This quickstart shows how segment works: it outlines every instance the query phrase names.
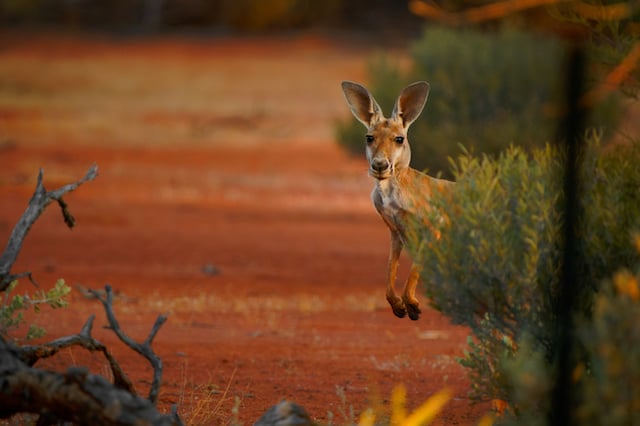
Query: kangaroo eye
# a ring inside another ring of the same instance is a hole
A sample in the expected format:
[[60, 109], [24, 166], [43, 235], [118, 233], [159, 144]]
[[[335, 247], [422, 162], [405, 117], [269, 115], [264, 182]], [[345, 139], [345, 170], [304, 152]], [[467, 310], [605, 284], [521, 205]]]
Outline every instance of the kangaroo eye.
[[366, 135], [366, 141], [369, 145], [370, 144], [374, 141], [374, 136], [372, 135]]
[[405, 136], [397, 136], [395, 137], [395, 141], [397, 144], [401, 144], [403, 143], [405, 138], [403, 137]]

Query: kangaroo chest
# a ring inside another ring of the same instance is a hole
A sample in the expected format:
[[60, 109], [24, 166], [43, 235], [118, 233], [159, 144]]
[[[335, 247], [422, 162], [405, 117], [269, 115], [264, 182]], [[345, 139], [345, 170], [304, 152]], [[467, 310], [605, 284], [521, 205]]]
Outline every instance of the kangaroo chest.
[[377, 182], [372, 194], [372, 200], [375, 207], [380, 215], [387, 224], [391, 230], [403, 233], [407, 225], [407, 220], [408, 216], [412, 215], [414, 210], [411, 202], [401, 189], [393, 179], [387, 179]]

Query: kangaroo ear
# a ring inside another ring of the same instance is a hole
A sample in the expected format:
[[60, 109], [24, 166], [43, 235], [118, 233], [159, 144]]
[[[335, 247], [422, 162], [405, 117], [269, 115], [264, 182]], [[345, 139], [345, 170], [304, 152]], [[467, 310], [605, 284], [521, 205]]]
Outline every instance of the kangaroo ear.
[[420, 81], [412, 84], [403, 89], [397, 100], [392, 113], [392, 117], [401, 120], [405, 129], [409, 127], [409, 125], [415, 121], [422, 111], [427, 100], [430, 88], [429, 84], [423, 81]]
[[342, 81], [342, 90], [353, 114], [357, 119], [367, 127], [368, 127], [375, 121], [382, 117], [382, 112], [380, 107], [366, 88], [359, 84], [347, 81]]

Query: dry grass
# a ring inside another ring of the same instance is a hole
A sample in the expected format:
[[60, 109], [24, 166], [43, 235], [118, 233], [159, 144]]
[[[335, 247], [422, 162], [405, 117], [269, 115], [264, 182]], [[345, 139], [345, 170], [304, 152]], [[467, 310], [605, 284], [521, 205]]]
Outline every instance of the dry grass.
[[236, 297], [232, 298], [210, 293], [202, 293], [169, 298], [157, 296], [146, 298], [139, 302], [145, 304], [145, 308], [151, 311], [177, 313], [196, 313], [215, 312], [223, 314], [244, 314], [253, 315], [257, 312], [299, 312], [306, 313], [329, 312], [371, 312], [381, 309], [386, 309], [385, 301], [377, 294], [345, 294], [340, 300], [333, 297], [323, 297], [319, 295], [302, 293], [298, 294], [265, 296], [247, 296], [240, 298]]
[[[237, 367], [233, 370], [225, 387], [222, 389], [210, 381], [204, 385], [194, 385], [194, 378], [188, 379], [188, 361], [185, 360], [182, 366], [181, 373], [181, 387], [177, 407], [183, 421], [187, 426], [191, 425], [220, 424], [235, 425], [239, 423], [236, 416], [229, 417], [225, 410], [226, 404], [231, 397], [229, 391], [237, 370]], [[234, 409], [237, 413], [237, 408], [241, 402], [237, 396], [234, 397]]]

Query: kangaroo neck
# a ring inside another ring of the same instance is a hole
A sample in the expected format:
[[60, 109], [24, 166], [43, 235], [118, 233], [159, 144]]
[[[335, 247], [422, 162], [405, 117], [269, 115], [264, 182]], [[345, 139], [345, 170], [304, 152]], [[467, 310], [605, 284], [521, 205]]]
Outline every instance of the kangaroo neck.
[[399, 167], [396, 164], [392, 175], [385, 179], [375, 181], [379, 185], [387, 185], [391, 184], [394, 185], [401, 184], [413, 175], [416, 171], [407, 166]]
[[406, 167], [401, 168], [396, 168], [393, 174], [388, 178], [380, 180], [376, 180], [375, 187], [384, 197], [392, 197], [397, 198], [399, 194], [403, 193], [408, 183], [411, 179], [412, 173], [412, 169]]

